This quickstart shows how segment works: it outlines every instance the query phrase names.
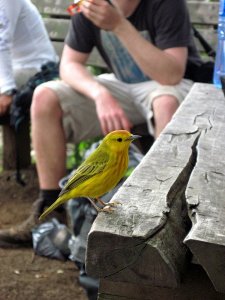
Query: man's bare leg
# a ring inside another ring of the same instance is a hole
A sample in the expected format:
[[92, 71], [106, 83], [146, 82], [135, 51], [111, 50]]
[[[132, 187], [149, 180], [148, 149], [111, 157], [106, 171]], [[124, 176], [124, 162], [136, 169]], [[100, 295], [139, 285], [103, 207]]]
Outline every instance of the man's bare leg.
[[65, 174], [66, 150], [66, 144], [65, 137], [62, 125], [62, 117], [63, 113], [60, 106], [57, 96], [51, 89], [43, 87], [35, 89], [31, 110], [32, 136], [33, 147], [35, 151], [36, 161], [40, 187], [42, 189], [59, 189], [59, 181]]

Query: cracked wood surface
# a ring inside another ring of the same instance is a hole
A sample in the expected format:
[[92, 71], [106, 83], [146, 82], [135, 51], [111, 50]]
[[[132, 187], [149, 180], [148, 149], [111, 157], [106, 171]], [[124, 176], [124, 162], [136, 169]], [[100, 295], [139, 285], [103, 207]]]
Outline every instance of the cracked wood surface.
[[86, 264], [88, 274], [100, 278], [104, 278], [113, 282], [125, 282], [156, 286], [173, 287], [179, 286], [180, 280], [185, 271], [186, 264], [189, 260], [189, 247], [207, 273], [218, 291], [223, 292], [225, 265], [225, 242], [224, 229], [225, 218], [224, 181], [225, 159], [223, 152], [225, 141], [225, 106], [225, 99], [221, 91], [208, 84], [194, 84], [190, 93], [178, 110], [171, 121], [139, 165], [112, 199], [122, 202], [122, 206], [118, 206], [112, 214], [100, 213], [95, 221], [89, 234]]
[[[186, 245], [190, 248], [198, 261], [203, 267], [209, 276], [217, 291], [225, 292], [225, 152], [225, 99], [221, 90], [215, 90], [214, 87], [208, 86], [206, 90], [204, 85], [198, 85], [195, 89], [196, 98], [201, 104], [201, 113], [195, 118], [195, 123], [202, 132], [197, 145], [197, 162], [189, 181], [186, 192], [186, 197], [189, 208], [189, 212], [193, 225], [191, 230], [185, 240]], [[204, 129], [204, 123], [206, 128]]]

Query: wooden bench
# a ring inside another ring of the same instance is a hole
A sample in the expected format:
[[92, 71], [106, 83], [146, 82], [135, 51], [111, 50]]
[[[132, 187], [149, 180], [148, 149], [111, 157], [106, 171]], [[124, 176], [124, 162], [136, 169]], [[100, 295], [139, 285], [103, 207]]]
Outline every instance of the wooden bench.
[[[66, 9], [70, 2], [63, 0], [33, 0], [32, 2], [37, 6], [43, 17], [50, 38], [59, 56], [61, 56], [65, 37], [68, 29], [70, 18], [66, 10]], [[215, 27], [217, 23], [218, 3], [212, 2], [209, 3], [205, 1], [187, 1], [190, 12], [192, 23], [199, 28], [201, 33], [214, 48], [216, 44], [216, 34]], [[3, 127], [3, 169], [15, 169], [16, 165], [15, 138], [15, 134], [13, 129], [8, 124]], [[19, 154], [21, 166], [23, 168], [29, 167], [31, 163], [30, 150], [31, 150], [30, 143], [29, 125], [27, 122], [21, 132], [19, 138], [20, 141], [19, 146]], [[88, 64], [94, 66], [104, 68], [107, 67], [96, 50], [94, 50], [90, 57]], [[198, 48], [201, 53], [205, 53], [201, 46], [197, 41]], [[146, 134], [146, 130], [144, 130], [143, 134]], [[140, 128], [136, 129], [140, 132]], [[145, 152], [147, 147], [146, 146], [144, 150]], [[142, 126], [141, 130], [143, 130]]]
[[[174, 116], [172, 120], [164, 130], [139, 165], [112, 199], [123, 203], [111, 214], [100, 213], [95, 221], [89, 234], [86, 267], [87, 273], [91, 276], [100, 278], [100, 291], [99, 299], [144, 299], [165, 300], [179, 299], [186, 300], [190, 299], [203, 300], [225, 299], [225, 185], [225, 113], [225, 100], [222, 90], [216, 88], [211, 84], [205, 84], [195, 83], [191, 91]], [[190, 263], [194, 261], [195, 265]]]

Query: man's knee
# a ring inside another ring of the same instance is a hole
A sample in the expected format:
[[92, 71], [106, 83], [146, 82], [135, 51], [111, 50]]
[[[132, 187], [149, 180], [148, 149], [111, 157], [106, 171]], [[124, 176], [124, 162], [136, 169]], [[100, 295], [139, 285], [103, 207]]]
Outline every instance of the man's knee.
[[164, 95], [158, 97], [153, 100], [152, 105], [153, 113], [154, 117], [155, 133], [155, 138], [157, 138], [161, 132], [165, 127], [171, 119], [177, 108], [178, 108], [179, 104], [178, 100], [174, 96], [170, 95]]
[[35, 90], [33, 95], [31, 109], [31, 117], [32, 119], [45, 116], [50, 116], [48, 115], [60, 117], [62, 115], [62, 111], [59, 102], [58, 98], [55, 92], [52, 90], [46, 87], [38, 86]]
[[171, 95], [164, 95], [156, 97], [153, 101], [152, 106], [154, 114], [159, 114], [163, 113], [164, 115], [168, 114], [169, 115], [173, 115], [173, 114], [177, 109], [179, 105], [178, 99], [175, 96]]

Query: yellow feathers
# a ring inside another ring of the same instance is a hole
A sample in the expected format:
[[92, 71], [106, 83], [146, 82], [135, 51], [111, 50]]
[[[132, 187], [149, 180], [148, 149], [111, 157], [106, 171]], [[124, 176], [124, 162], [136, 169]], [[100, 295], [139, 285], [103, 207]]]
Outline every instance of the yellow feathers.
[[130, 144], [133, 140], [138, 138], [141, 136], [133, 135], [125, 130], [118, 130], [109, 133], [102, 141], [98, 147], [79, 167], [68, 181], [64, 188], [59, 195], [58, 199], [48, 208], [44, 212], [40, 217], [41, 220], [54, 209], [68, 200], [72, 198], [81, 197], [85, 197], [89, 199], [98, 211], [102, 210], [97, 207], [94, 202], [98, 201], [101, 205], [106, 206], [106, 204], [98, 198], [116, 186], [127, 170], [129, 157], [128, 152]]

